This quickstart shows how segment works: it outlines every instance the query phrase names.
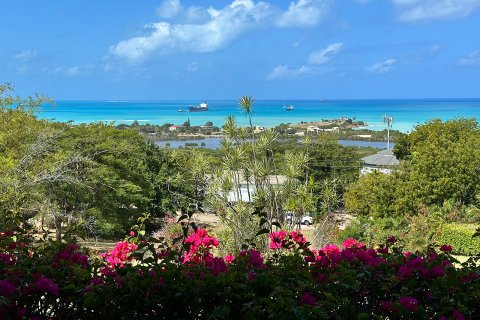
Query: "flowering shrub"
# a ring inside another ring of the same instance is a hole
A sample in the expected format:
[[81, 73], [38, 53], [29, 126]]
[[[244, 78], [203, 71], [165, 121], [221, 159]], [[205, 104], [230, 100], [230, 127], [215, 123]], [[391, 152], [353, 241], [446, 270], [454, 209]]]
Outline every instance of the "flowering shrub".
[[280, 231], [269, 234], [271, 251], [264, 254], [249, 246], [233, 255], [218, 257], [212, 253], [220, 243], [205, 230], [198, 229], [184, 237], [180, 251], [144, 238], [139, 234], [133, 233], [110, 251], [100, 256], [88, 254], [75, 244], [35, 243], [14, 233], [0, 233], [0, 319], [116, 319], [120, 318], [139, 319], [151, 318], [170, 319], [265, 319], [269, 318], [286, 319], [476, 319], [480, 313], [480, 269], [475, 258], [460, 265], [450, 254], [452, 248], [445, 244], [437, 251], [432, 248], [424, 253], [405, 253], [395, 245], [396, 239], [391, 238], [380, 248], [369, 248], [353, 239], [347, 239], [342, 246], [329, 245], [314, 251], [300, 231]]

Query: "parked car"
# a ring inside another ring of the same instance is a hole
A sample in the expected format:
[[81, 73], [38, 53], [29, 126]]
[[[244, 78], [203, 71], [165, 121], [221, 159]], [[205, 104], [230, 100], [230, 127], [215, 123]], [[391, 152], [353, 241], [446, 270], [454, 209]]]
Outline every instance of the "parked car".
[[[305, 225], [308, 226], [313, 224], [313, 214], [311, 213], [306, 213], [305, 215], [300, 218], [300, 223]], [[285, 218], [287, 222], [287, 223], [291, 224], [295, 222], [295, 223], [298, 221], [293, 221], [294, 215], [293, 216], [292, 212], [286, 212]]]

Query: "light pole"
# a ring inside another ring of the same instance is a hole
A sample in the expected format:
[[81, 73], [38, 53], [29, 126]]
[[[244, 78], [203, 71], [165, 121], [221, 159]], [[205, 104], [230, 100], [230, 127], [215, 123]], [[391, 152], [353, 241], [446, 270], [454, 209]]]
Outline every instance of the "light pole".
[[387, 149], [390, 149], [390, 130], [393, 125], [394, 122], [393, 117], [389, 116], [388, 116], [385, 114], [383, 118], [383, 122], [387, 124]]

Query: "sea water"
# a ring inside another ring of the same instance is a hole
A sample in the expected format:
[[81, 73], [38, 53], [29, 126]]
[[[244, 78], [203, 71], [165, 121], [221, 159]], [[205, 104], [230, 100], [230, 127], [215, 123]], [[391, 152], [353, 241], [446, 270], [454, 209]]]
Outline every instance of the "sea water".
[[[426, 99], [424, 100], [288, 100], [283, 101], [271, 100], [259, 100], [254, 102], [253, 108], [253, 124], [261, 126], [270, 127], [283, 123], [295, 123], [317, 121], [346, 117], [367, 123], [370, 130], [384, 130], [383, 116], [388, 115], [394, 118], [393, 129], [409, 132], [417, 125], [435, 118], [446, 120], [462, 117], [469, 118], [474, 117], [480, 120], [480, 99]], [[203, 125], [210, 120], [216, 126], [223, 126], [226, 116], [231, 115], [235, 116], [239, 125], [248, 125], [248, 119], [236, 100], [214, 100], [208, 101], [208, 111], [202, 112], [187, 112], [190, 106], [198, 105], [201, 101], [176, 100], [172, 101], [73, 101], [59, 100], [54, 107], [44, 106], [38, 114], [40, 118], [58, 121], [71, 121], [75, 123], [104, 122], [118, 124], [130, 124], [137, 120], [140, 124], [160, 124], [170, 123], [179, 125], [189, 120], [192, 125]], [[288, 112], [284, 106], [294, 106], [294, 110]]]

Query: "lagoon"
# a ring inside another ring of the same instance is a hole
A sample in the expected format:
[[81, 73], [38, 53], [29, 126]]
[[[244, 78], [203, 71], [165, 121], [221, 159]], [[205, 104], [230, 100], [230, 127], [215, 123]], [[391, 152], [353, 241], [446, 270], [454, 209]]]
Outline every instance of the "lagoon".
[[[182, 147], [182, 148], [189, 144], [195, 144], [202, 148], [211, 149], [218, 149], [220, 145], [221, 137], [208, 137], [210, 138], [201, 139], [179, 140], [170, 140], [154, 141], [158, 146], [164, 148], [169, 147], [175, 149]], [[370, 147], [374, 148], [383, 149], [387, 148], [387, 142], [368, 141], [348, 140], [338, 140], [338, 143], [344, 146]], [[395, 143], [390, 143], [391, 147], [393, 147]], [[279, 139], [279, 141], [284, 141], [287, 139]]]

